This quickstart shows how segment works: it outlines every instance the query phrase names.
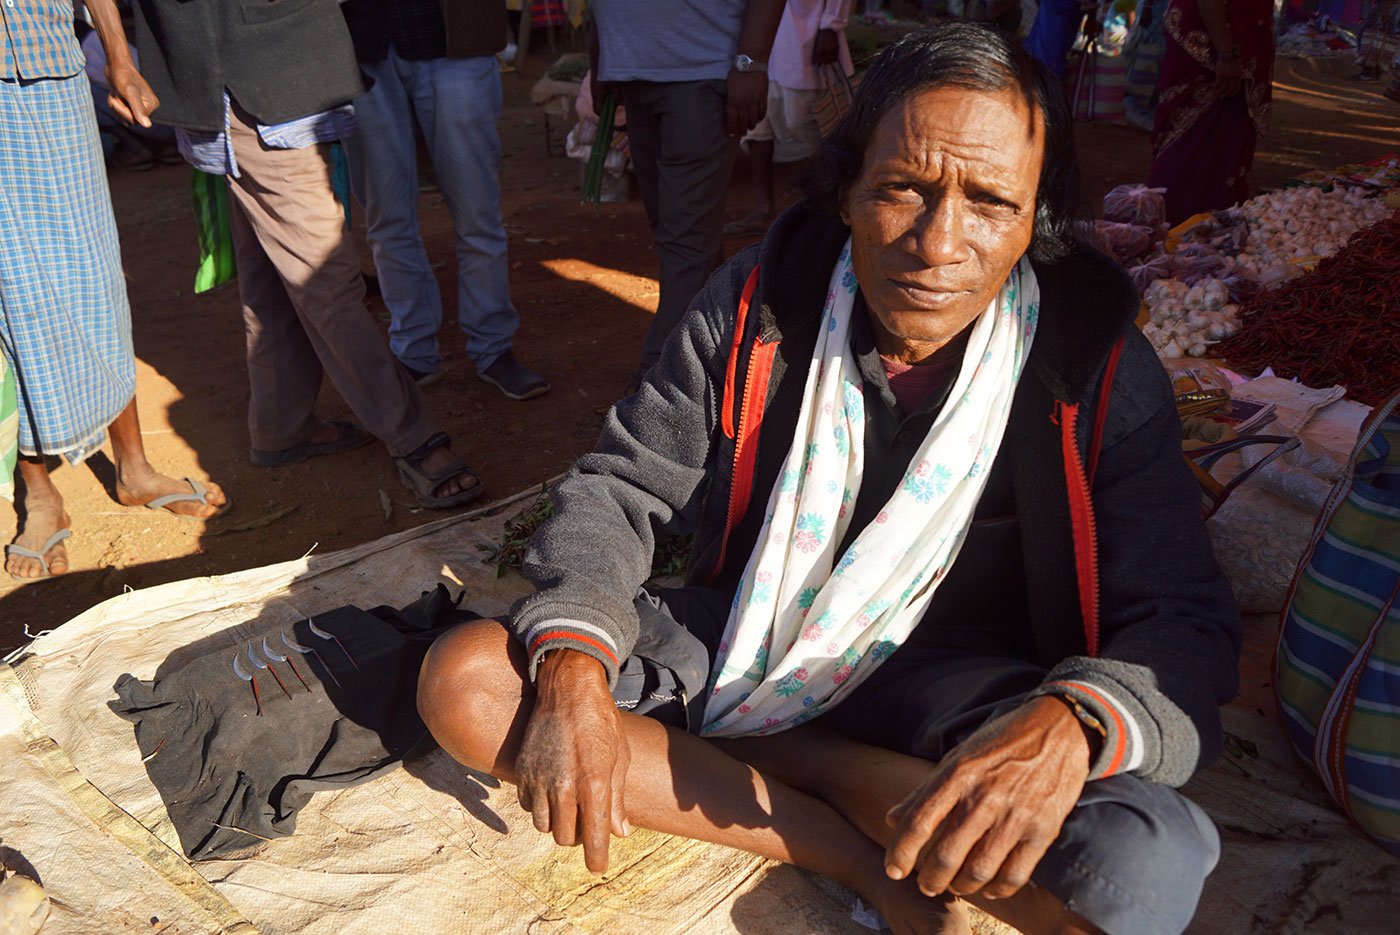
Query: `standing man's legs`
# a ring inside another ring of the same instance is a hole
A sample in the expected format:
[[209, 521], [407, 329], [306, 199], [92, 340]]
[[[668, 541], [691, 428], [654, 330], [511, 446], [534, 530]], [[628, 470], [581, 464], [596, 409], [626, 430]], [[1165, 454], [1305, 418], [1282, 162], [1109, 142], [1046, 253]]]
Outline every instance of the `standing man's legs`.
[[[315, 425], [313, 381], [317, 386], [322, 367], [360, 422], [387, 446], [404, 474], [409, 459], [419, 478], [413, 489], [425, 506], [450, 506], [444, 501], [480, 488], [479, 482], [462, 464], [449, 471], [454, 461], [412, 380], [386, 347], [364, 304], [364, 288], [357, 255], [345, 231], [343, 212], [332, 191], [327, 146], [286, 150], [264, 147], [256, 131], [235, 107], [230, 120], [230, 142], [242, 173], [230, 181], [234, 237], [239, 260], [260, 251], [280, 281], [285, 302], [278, 302], [266, 267], [262, 268], [264, 291], [245, 292], [251, 380], [255, 380], [249, 417], [255, 445], [272, 443], [274, 433], [292, 433]], [[314, 441], [304, 437], [291, 444]]]
[[714, 80], [671, 83], [632, 82], [623, 85], [632, 155], [652, 229], [660, 266], [660, 298], [656, 316], [645, 340], [641, 364], [647, 368], [659, 358], [662, 346], [720, 260], [722, 244], [724, 198], [736, 149], [725, 133], [725, 81]]
[[323, 375], [322, 367], [278, 272], [258, 238], [257, 232], [233, 195], [237, 181], [230, 179], [230, 231], [234, 247], [245, 328], [246, 360], [250, 390], [248, 424], [251, 449], [263, 451], [281, 451], [313, 440], [321, 425], [314, 411]]
[[507, 239], [502, 219], [499, 180], [501, 145], [497, 127], [502, 103], [502, 90], [497, 63], [493, 55], [461, 59], [444, 58], [401, 64], [413, 75], [409, 91], [451, 215], [456, 235], [459, 283], [458, 320], [467, 337], [466, 350], [479, 371], [488, 368], [498, 357], [509, 350], [520, 320], [509, 294]]
[[[243, 233], [252, 233], [285, 290], [286, 301], [272, 317], [248, 301], [249, 314], [263, 323], [264, 331], [249, 330], [250, 359], [262, 361], [257, 376], [276, 401], [254, 391], [264, 404], [255, 416], [289, 428], [292, 422], [310, 420], [318, 368], [323, 368], [358, 419], [397, 456], [413, 449], [436, 431], [416, 387], [386, 348], [363, 302], [364, 290], [358, 258], [344, 230], [344, 214], [331, 189], [329, 163], [323, 146], [284, 150], [263, 147], [255, 129], [244, 121], [235, 107], [230, 126], [230, 139], [242, 174], [230, 180], [230, 190]], [[289, 311], [294, 314], [303, 336], [298, 338]], [[255, 447], [261, 448], [271, 438], [255, 439]], [[284, 410], [280, 418], [271, 414], [274, 407]]]
[[402, 73], [420, 63], [401, 61], [392, 49], [384, 62], [360, 64], [374, 82], [370, 90], [355, 100], [357, 133], [343, 142], [350, 162], [352, 188], [366, 215], [368, 239], [379, 278], [382, 297], [390, 313], [389, 344], [395, 356], [421, 380], [442, 370], [438, 336], [443, 314], [441, 296], [422, 240], [418, 211], [419, 198], [412, 101]]

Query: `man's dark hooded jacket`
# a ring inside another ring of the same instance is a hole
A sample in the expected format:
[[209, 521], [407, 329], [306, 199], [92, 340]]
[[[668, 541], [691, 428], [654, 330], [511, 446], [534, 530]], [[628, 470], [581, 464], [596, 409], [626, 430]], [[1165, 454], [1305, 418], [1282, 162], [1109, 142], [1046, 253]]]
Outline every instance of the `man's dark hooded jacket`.
[[[1200, 493], [1180, 454], [1180, 426], [1166, 372], [1136, 327], [1137, 295], [1118, 264], [1082, 245], [1058, 262], [1035, 264], [1041, 295], [1040, 318], [1029, 361], [1019, 383], [998, 459], [1007, 459], [1021, 533], [1033, 655], [1049, 672], [1042, 690], [1071, 696], [1099, 718], [1108, 734], [1090, 778], [1125, 772], [1177, 786], [1218, 755], [1222, 741], [1219, 707], [1236, 693], [1241, 626], [1228, 584], [1215, 563], [1199, 512]], [[774, 484], [793, 438], [831, 270], [851, 231], [839, 219], [802, 204], [781, 215], [760, 245], [741, 252], [712, 277], [637, 393], [611, 410], [595, 450], [582, 458], [554, 493], [555, 514], [532, 539], [525, 572], [539, 591], [523, 603], [512, 625], [536, 663], [542, 652], [566, 646], [600, 659], [612, 679], [638, 637], [633, 594], [648, 575], [657, 534], [693, 534], [688, 580], [732, 595], [752, 550]], [[734, 333], [742, 293], [756, 264], [758, 282], [740, 334]], [[1103, 419], [1096, 418], [1107, 369], [1115, 370]]]

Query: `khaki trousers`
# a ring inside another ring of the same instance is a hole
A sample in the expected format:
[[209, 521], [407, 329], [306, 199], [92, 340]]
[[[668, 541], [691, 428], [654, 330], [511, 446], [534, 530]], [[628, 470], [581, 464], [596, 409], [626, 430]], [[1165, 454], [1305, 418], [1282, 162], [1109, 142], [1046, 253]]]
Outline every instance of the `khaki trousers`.
[[319, 425], [314, 409], [324, 371], [359, 421], [397, 456], [413, 451], [437, 431], [415, 384], [393, 356], [365, 306], [359, 258], [346, 230], [343, 211], [332, 190], [328, 145], [286, 150], [265, 147], [253, 125], [234, 107], [228, 134], [241, 176], [228, 178], [233, 207], [229, 214], [245, 322], [250, 389], [249, 430], [253, 449], [277, 451], [303, 443]]

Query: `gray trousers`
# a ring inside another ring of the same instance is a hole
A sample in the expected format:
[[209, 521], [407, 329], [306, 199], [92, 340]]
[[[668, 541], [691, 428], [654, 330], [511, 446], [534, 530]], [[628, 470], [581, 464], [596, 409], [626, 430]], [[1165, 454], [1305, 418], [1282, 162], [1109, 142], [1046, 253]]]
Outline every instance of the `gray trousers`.
[[621, 83], [632, 160], [652, 231], [659, 264], [660, 298], [657, 312], [645, 340], [641, 364], [647, 368], [659, 359], [663, 344], [721, 259], [724, 199], [738, 146], [725, 133], [726, 83], [722, 79], [666, 83], [637, 81]]
[[285, 150], [266, 147], [235, 107], [230, 118], [230, 139], [241, 174], [229, 180], [231, 201], [230, 222], [244, 314], [250, 387], [249, 426], [252, 448], [274, 452], [303, 443], [319, 425], [314, 409], [324, 372], [328, 376], [357, 419], [396, 456], [415, 450], [437, 431], [416, 385], [394, 358], [366, 306], [358, 255], [345, 227], [343, 210], [333, 194], [327, 145]]

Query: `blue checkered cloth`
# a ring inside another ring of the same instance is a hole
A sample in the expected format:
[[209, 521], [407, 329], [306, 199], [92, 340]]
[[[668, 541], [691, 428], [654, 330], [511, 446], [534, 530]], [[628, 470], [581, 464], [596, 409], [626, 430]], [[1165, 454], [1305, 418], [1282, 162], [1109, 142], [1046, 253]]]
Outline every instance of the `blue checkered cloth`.
[[0, 0], [0, 78], [21, 78], [26, 79], [71, 77], [84, 69], [84, 61], [74, 31], [74, 13], [72, 0]]
[[19, 393], [19, 448], [25, 455], [56, 454], [76, 463], [101, 444], [105, 428], [134, 397], [135, 369], [130, 316], [118, 241], [88, 80], [80, 70], [74, 77], [28, 81], [0, 80], [0, 277], [0, 349], [15, 372]]
[[[352, 135], [355, 130], [354, 106], [347, 104], [332, 109], [274, 125], [257, 124], [258, 135], [266, 146], [275, 149], [299, 149], [340, 140]], [[211, 174], [241, 177], [229, 137], [228, 128], [233, 107], [227, 90], [224, 94], [225, 132], [215, 133], [177, 128], [176, 133], [178, 148], [186, 160], [197, 170]]]

